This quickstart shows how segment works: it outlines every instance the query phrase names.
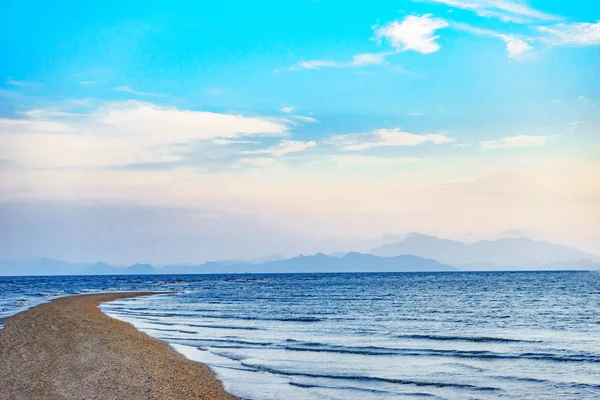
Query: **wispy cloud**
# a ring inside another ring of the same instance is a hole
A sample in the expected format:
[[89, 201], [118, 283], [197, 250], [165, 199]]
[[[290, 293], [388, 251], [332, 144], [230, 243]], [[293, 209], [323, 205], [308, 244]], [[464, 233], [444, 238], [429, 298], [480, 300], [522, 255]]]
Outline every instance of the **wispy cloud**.
[[550, 26], [541, 26], [536, 29], [548, 36], [542, 40], [552, 45], [571, 45], [575, 46], [600, 45], [600, 21], [593, 23], [563, 23]]
[[166, 95], [164, 94], [148, 92], [134, 90], [132, 89], [128, 86], [119, 86], [114, 88], [115, 91], [124, 92], [141, 96], [156, 97], [165, 97]]
[[533, 41], [533, 39], [510, 34], [505, 34], [485, 29], [477, 28], [466, 24], [456, 23], [452, 26], [459, 30], [474, 34], [480, 36], [486, 36], [500, 39], [506, 43], [506, 50], [509, 58], [514, 59], [519, 59], [527, 52], [534, 48], [527, 41]]
[[350, 61], [345, 62], [341, 62], [330, 60], [315, 60], [301, 61], [291, 67], [274, 70], [277, 72], [284, 70], [292, 71], [301, 70], [315, 70], [323, 68], [348, 68], [387, 64], [386, 57], [396, 53], [392, 52], [383, 52], [379, 53], [362, 53], [354, 55]]
[[280, 156], [292, 153], [302, 152], [317, 145], [315, 141], [301, 141], [287, 140], [283, 140], [275, 145], [264, 149], [252, 151], [246, 151], [242, 154], [268, 154], [274, 156]]
[[291, 113], [294, 109], [293, 107], [285, 106], [281, 108], [280, 111], [286, 113]]
[[497, 36], [505, 42], [507, 51], [508, 57], [513, 59], [518, 58], [528, 51], [534, 49], [524, 40], [514, 35], [501, 34]]
[[421, 16], [413, 15], [405, 17], [403, 21], [393, 21], [382, 26], [374, 26], [375, 39], [380, 43], [385, 40], [396, 50], [392, 51], [371, 53], [360, 53], [353, 55], [351, 60], [343, 62], [327, 59], [304, 60], [288, 68], [276, 69], [275, 72], [305, 70], [316, 70], [324, 68], [357, 68], [378, 65], [387, 65], [397, 72], [405, 73], [401, 66], [388, 64], [387, 57], [405, 51], [415, 51], [426, 55], [437, 51], [441, 48], [436, 42], [435, 32], [440, 29], [448, 27], [448, 23], [444, 19], [434, 18], [430, 13]]
[[297, 69], [318, 69], [324, 67], [340, 67], [341, 64], [337, 62], [329, 60], [311, 60], [307, 61], [300, 61], [296, 67], [291, 67], [290, 70]]
[[[129, 101], [106, 103], [83, 114], [58, 113], [53, 110], [35, 110], [22, 114], [22, 118], [10, 118], [0, 119], [0, 134], [3, 138], [0, 158], [9, 158], [26, 167], [39, 168], [108, 168], [136, 164], [179, 162], [196, 146], [204, 144], [213, 144], [221, 148], [228, 144], [236, 144], [262, 137], [284, 136], [289, 134], [292, 124], [285, 118], [251, 116], [188, 110], [158, 106], [151, 103]], [[293, 142], [267, 150], [269, 154], [284, 154], [295, 150]], [[85, 132], [85, 135], [74, 135], [75, 132]]]
[[481, 142], [481, 148], [484, 150], [505, 149], [512, 148], [533, 147], [537, 147], [546, 145], [547, 141], [547, 136], [534, 136], [520, 135], [518, 136], [507, 137], [500, 139], [491, 141], [487, 141]]
[[513, 22], [522, 23], [529, 22], [533, 20], [556, 20], [560, 17], [539, 11], [529, 6], [524, 1], [504, 0], [422, 0], [427, 2], [443, 4], [448, 6], [471, 11], [482, 17], [490, 17], [497, 18], [506, 22]]
[[502, 39], [505, 43], [508, 56], [512, 59], [519, 59], [534, 48], [533, 43], [543, 44], [551, 46], [587, 46], [600, 45], [600, 21], [596, 23], [562, 23], [549, 26], [537, 26], [538, 35], [528, 37], [501, 33], [485, 29], [475, 27], [461, 23], [454, 23], [453, 28], [481, 36], [487, 36]]
[[435, 18], [430, 14], [426, 14], [421, 16], [413, 15], [405, 17], [402, 22], [396, 21], [386, 24], [380, 27], [374, 27], [375, 31], [375, 38], [379, 40], [385, 39], [398, 51], [415, 51], [424, 54], [430, 54], [438, 51], [441, 47], [435, 42], [438, 37], [434, 35], [437, 30], [448, 27], [448, 23], [444, 20], [439, 18]]
[[299, 115], [295, 115], [291, 117], [292, 121], [298, 121], [306, 123], [318, 123], [320, 122], [316, 119], [312, 117]]
[[348, 66], [360, 67], [370, 65], [378, 65], [387, 63], [386, 57], [395, 53], [391, 52], [383, 52], [381, 53], [363, 53], [354, 55], [352, 60]]
[[43, 85], [42, 83], [30, 81], [22, 80], [17, 80], [11, 77], [8, 77], [5, 82], [8, 85], [14, 86], [29, 87], [38, 87]]
[[577, 131], [579, 126], [582, 125], [583, 121], [579, 121], [573, 121], [569, 123], [568, 122], [567, 131], [572, 132]]
[[339, 145], [343, 151], [358, 151], [376, 147], [389, 146], [414, 146], [428, 142], [435, 144], [447, 143], [454, 140], [442, 134], [424, 134], [422, 135], [404, 132], [397, 128], [393, 129], [381, 129], [368, 133], [340, 135], [334, 137], [330, 140], [330, 144]]
[[[284, 70], [292, 71], [306, 69], [315, 70], [323, 68], [346, 68], [388, 64], [386, 57], [405, 51], [414, 51], [424, 54], [431, 54], [440, 50], [440, 46], [437, 42], [438, 36], [435, 32], [451, 26], [446, 20], [434, 17], [430, 14], [423, 15], [410, 15], [401, 20], [393, 21], [382, 26], [374, 26], [374, 39], [387, 42], [396, 50], [391, 52], [363, 53], [354, 55], [351, 61], [343, 62], [331, 60], [309, 60], [301, 61], [292, 67], [275, 70], [277, 72]], [[453, 23], [451, 27], [477, 35], [493, 37], [501, 40], [505, 43], [508, 57], [512, 59], [519, 59], [533, 49], [532, 43], [540, 40], [555, 44], [595, 44], [600, 43], [600, 22], [596, 24], [581, 23], [577, 24], [558, 24], [551, 27], [537, 27], [550, 36], [546, 39], [497, 32], [490, 30], [478, 28], [462, 23]], [[495, 10], [522, 16], [526, 16], [542, 20], [552, 20], [558, 17], [539, 12], [524, 5], [508, 1], [499, 0], [495, 1], [471, 0], [433, 0], [437, 2], [474, 11], [481, 15], [492, 16]]]
[[90, 86], [102, 83], [107, 81], [107, 79], [99, 79], [97, 80], [92, 80], [80, 81], [79, 84], [83, 86]]
[[254, 144], [257, 142], [250, 140], [241, 140], [223, 139], [217, 138], [212, 140], [212, 143], [217, 144], [215, 145], [223, 146], [239, 144]]

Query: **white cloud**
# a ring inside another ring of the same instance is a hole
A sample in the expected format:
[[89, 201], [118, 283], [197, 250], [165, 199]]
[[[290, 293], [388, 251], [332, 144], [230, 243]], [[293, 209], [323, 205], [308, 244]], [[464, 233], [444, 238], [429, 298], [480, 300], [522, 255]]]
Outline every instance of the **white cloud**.
[[447, 143], [454, 140], [442, 134], [426, 134], [422, 135], [404, 132], [397, 128], [393, 129], [380, 129], [369, 133], [341, 135], [336, 136], [331, 139], [330, 143], [342, 146], [342, 151], [358, 151], [375, 147], [390, 146], [414, 146], [428, 142], [436, 144]]
[[386, 61], [385, 57], [393, 53], [385, 52], [387, 53], [363, 53], [354, 55], [352, 60], [349, 64], [349, 66], [355, 66], [357, 67], [369, 65], [377, 65], [385, 63]]
[[253, 144], [257, 143], [256, 141], [246, 140], [239, 140], [223, 139], [217, 138], [212, 140], [212, 143], [217, 144], [215, 145], [223, 146], [235, 144]]
[[386, 38], [397, 51], [406, 51], [410, 50], [425, 54], [435, 53], [441, 48], [436, 42], [439, 36], [435, 36], [435, 32], [440, 29], [446, 28], [448, 24], [444, 19], [434, 18], [429, 14], [419, 16], [413, 15], [405, 17], [402, 22], [394, 21], [383, 26], [379, 27], [375, 27], [375, 37], [380, 40]]
[[508, 34], [503, 34], [489, 30], [474, 27], [466, 24], [458, 23], [452, 25], [459, 30], [481, 36], [487, 36], [497, 38], [505, 41], [508, 57], [512, 59], [517, 59], [527, 52], [534, 48], [527, 43], [527, 38], [520, 37], [516, 35]]
[[285, 106], [281, 108], [280, 111], [286, 113], [291, 113], [294, 109], [295, 108]]
[[556, 20], [558, 17], [536, 10], [530, 7], [523, 1], [505, 0], [428, 0], [431, 2], [438, 3], [474, 12], [479, 16], [499, 18], [504, 21], [517, 22], [522, 23], [531, 20]]
[[300, 121], [306, 123], [318, 123], [320, 122], [316, 119], [312, 117], [306, 116], [296, 115], [291, 118], [294, 120]]
[[217, 144], [229, 144], [226, 140], [260, 136], [283, 136], [288, 135], [291, 123], [283, 118], [249, 117], [240, 115], [184, 110], [158, 106], [150, 103], [130, 102], [107, 103], [92, 110], [87, 115], [75, 115], [39, 110], [25, 114], [22, 119], [0, 119], [0, 158], [10, 158], [27, 168], [99, 168], [141, 163], [164, 162], [175, 162], [181, 159], [181, 152], [187, 149], [194, 141], [217, 140]]
[[155, 136], [175, 140], [223, 138], [233, 138], [252, 135], [281, 135], [287, 133], [288, 127], [281, 119], [258, 117], [248, 117], [240, 115], [215, 113], [211, 112], [183, 110], [175, 108], [157, 106], [152, 103], [130, 101], [121, 103], [111, 103], [95, 112], [92, 116], [96, 123], [105, 124], [120, 132], [146, 136]]
[[83, 86], [87, 86], [94, 85], [108, 81], [105, 79], [100, 79], [98, 80], [94, 80], [80, 81], [79, 84]]
[[291, 153], [300, 152], [308, 149], [312, 147], [316, 146], [316, 142], [312, 141], [300, 141], [284, 140], [278, 144], [267, 149], [266, 150], [267, 153], [272, 155], [279, 156]]
[[600, 20], [596, 23], [573, 23], [569, 24], [565, 23], [557, 24], [553, 26], [547, 27], [542, 26], [538, 27], [539, 31], [548, 35], [544, 40], [546, 42], [553, 45], [578, 45], [582, 46], [589, 45], [600, 45]]
[[25, 119], [0, 119], [0, 134], [5, 133], [9, 134], [26, 133], [32, 132], [48, 134], [51, 133], [69, 133], [73, 132], [73, 127], [56, 119], [44, 119], [36, 120], [29, 117]]
[[324, 67], [339, 67], [339, 63], [329, 60], [311, 60], [307, 61], [300, 61], [296, 67], [289, 68], [292, 69], [318, 69]]
[[371, 65], [379, 65], [387, 63], [386, 57], [393, 54], [393, 52], [383, 52], [379, 53], [362, 53], [354, 55], [351, 61], [347, 62], [340, 62], [329, 60], [315, 60], [301, 61], [297, 64], [288, 68], [274, 70], [277, 72], [284, 70], [293, 71], [306, 69], [315, 70], [322, 68], [344, 68], [363, 67]]
[[160, 97], [167, 96], [163, 94], [139, 91], [131, 89], [129, 86], [119, 86], [114, 88], [115, 91], [118, 91], [133, 94], [142, 96], [155, 97]]
[[280, 156], [292, 153], [304, 151], [312, 147], [316, 146], [316, 142], [312, 141], [302, 141], [286, 140], [282, 140], [281, 142], [275, 145], [265, 149], [253, 151], [247, 151], [243, 154], [269, 154], [273, 156]]
[[529, 43], [536, 42], [542, 42], [548, 45], [555, 46], [577, 46], [600, 45], [600, 21], [596, 23], [562, 23], [551, 26], [538, 26], [537, 29], [544, 36], [532, 37], [526, 37], [509, 34], [504, 34], [485, 29], [478, 28], [468, 25], [460, 23], [453, 24], [454, 28], [481, 36], [488, 36], [498, 38], [502, 40], [506, 43], [506, 47], [509, 58], [517, 59], [534, 48]]
[[534, 49], [529, 44], [522, 39], [518, 37], [513, 35], [508, 35], [502, 34], [497, 37], [502, 39], [506, 44], [507, 53], [509, 58], [517, 58], [529, 50]]
[[481, 142], [481, 146], [483, 150], [503, 149], [512, 148], [533, 147], [537, 147], [546, 145], [547, 141], [547, 136], [534, 136], [520, 135], [518, 136], [507, 137], [500, 139], [491, 141], [487, 141]]

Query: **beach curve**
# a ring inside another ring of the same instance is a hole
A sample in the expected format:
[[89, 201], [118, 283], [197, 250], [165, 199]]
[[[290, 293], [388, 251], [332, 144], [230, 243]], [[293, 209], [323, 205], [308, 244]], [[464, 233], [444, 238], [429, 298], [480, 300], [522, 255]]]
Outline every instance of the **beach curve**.
[[170, 346], [135, 329], [132, 325], [112, 318], [101, 312], [97, 305], [104, 302], [159, 293], [153, 292], [129, 292], [79, 295], [59, 298], [2, 320], [5, 326], [0, 332], [0, 399], [126, 399], [236, 399], [225, 391], [222, 384], [207, 366], [187, 359], [173, 350]]

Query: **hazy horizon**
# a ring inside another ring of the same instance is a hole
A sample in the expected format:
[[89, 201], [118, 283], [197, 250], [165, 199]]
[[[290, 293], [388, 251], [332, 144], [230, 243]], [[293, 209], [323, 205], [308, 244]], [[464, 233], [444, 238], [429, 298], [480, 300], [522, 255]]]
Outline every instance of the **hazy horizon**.
[[[463, 271], [476, 270], [545, 270], [565, 269], [570, 270], [596, 268], [600, 266], [600, 255], [558, 243], [536, 240], [511, 231], [503, 233], [500, 237], [471, 240], [462, 240], [435, 236], [420, 232], [412, 232], [404, 234], [389, 234], [361, 241], [349, 242], [332, 242], [336, 250], [324, 250], [322, 242], [319, 250], [310, 250], [297, 253], [283, 253], [278, 251], [242, 257], [230, 257], [231, 252], [227, 248], [222, 250], [225, 256], [202, 259], [181, 260], [181, 258], [169, 259], [173, 254], [161, 248], [144, 252], [146, 259], [116, 259], [101, 255], [110, 253], [102, 243], [92, 243], [100, 257], [95, 259], [73, 259], [51, 256], [44, 254], [27, 257], [0, 257], [9, 269], [23, 267], [32, 268], [38, 261], [58, 261], [61, 265], [65, 263], [75, 266], [91, 266], [97, 264], [106, 264], [112, 267], [130, 267], [136, 265], [150, 265], [154, 268], [196, 266], [212, 264], [223, 267], [231, 265], [263, 265], [267, 263], [283, 261], [304, 257], [308, 260], [314, 256], [325, 256], [329, 258], [344, 258], [351, 255], [373, 256], [380, 258], [411, 256], [423, 261], [434, 261]], [[51, 252], [68, 250], [78, 246], [72, 243], [62, 247], [53, 242], [45, 240]], [[0, 244], [0, 250], [5, 254], [19, 254], [9, 251], [12, 241]], [[166, 261], [152, 261], [151, 257], [158, 255]], [[366, 265], [365, 271], [377, 271]], [[85, 240], [94, 240], [93, 236]], [[313, 259], [308, 263], [313, 266]]]

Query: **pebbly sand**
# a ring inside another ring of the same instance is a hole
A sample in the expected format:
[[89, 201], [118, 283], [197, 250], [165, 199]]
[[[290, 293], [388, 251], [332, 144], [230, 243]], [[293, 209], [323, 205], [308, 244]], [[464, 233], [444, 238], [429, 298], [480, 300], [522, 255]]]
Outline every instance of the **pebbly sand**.
[[3, 321], [5, 328], [0, 331], [0, 399], [34, 399], [38, 400], [57, 399], [132, 399], [206, 399], [215, 400], [236, 398], [224, 391], [223, 386], [207, 366], [186, 359], [170, 348], [167, 344], [139, 332], [131, 325], [104, 315], [97, 307], [99, 303], [119, 299], [151, 294], [146, 292], [84, 295], [61, 298], [8, 318]]

